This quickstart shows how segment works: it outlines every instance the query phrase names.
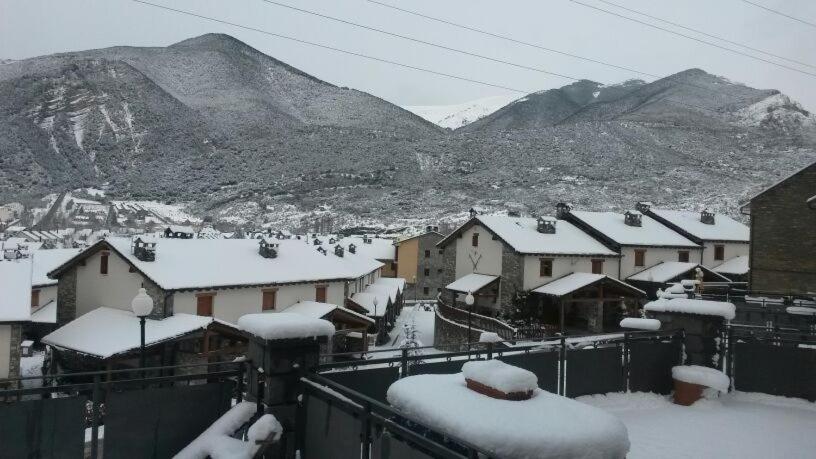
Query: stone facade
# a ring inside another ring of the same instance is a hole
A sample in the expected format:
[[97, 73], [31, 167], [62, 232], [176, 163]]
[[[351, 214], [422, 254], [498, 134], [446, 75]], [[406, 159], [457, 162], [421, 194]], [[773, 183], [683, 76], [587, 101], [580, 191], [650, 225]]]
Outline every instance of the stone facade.
[[16, 378], [21, 376], [20, 371], [21, 345], [22, 339], [22, 330], [23, 326], [20, 324], [11, 325], [10, 349], [9, 372], [8, 378]]
[[720, 317], [668, 312], [659, 313], [649, 312], [649, 317], [660, 320], [663, 329], [681, 329], [685, 331], [684, 350], [685, 358], [684, 365], [697, 365], [721, 369], [723, 360], [724, 351], [721, 347], [723, 343], [722, 338], [725, 328], [725, 320]]
[[[435, 244], [442, 239], [442, 235], [430, 232], [418, 237], [417, 278], [417, 282], [406, 290], [406, 299], [423, 299], [427, 300], [434, 299], [447, 283], [444, 282], [446, 278], [444, 273], [447, 269], [444, 254], [440, 254], [440, 250]], [[406, 280], [411, 283], [411, 278]], [[426, 251], [429, 255], [426, 259]]]
[[58, 284], [57, 303], [58, 307], [57, 314], [57, 325], [60, 327], [76, 318], [76, 308], [77, 272], [76, 265], [67, 270], [59, 277]]
[[145, 279], [143, 285], [148, 295], [153, 299], [154, 305], [153, 310], [149, 316], [152, 319], [160, 319], [174, 315], [173, 314], [173, 295], [168, 293], [149, 279]]
[[[459, 346], [463, 350], [467, 348], [468, 336], [468, 327], [444, 318], [437, 312], [435, 317], [434, 328], [434, 341], [433, 346], [437, 348], [449, 351], [454, 351], [453, 346]], [[470, 342], [478, 342], [481, 335], [481, 330], [472, 329], [470, 335]]]
[[442, 261], [442, 267], [443, 271], [439, 277], [440, 281], [439, 281], [443, 288], [456, 280], [456, 243], [452, 243], [447, 245], [443, 248]]
[[784, 294], [813, 292], [816, 287], [816, 209], [811, 209], [806, 201], [816, 194], [816, 162], [752, 199], [750, 204], [751, 222], [751, 235], [749, 288], [755, 291], [776, 292]]
[[503, 244], [502, 251], [502, 270], [500, 282], [500, 293], [499, 306], [507, 312], [511, 311], [514, 307], [517, 295], [524, 292], [523, 284], [524, 280], [524, 259], [523, 255], [519, 254], [506, 244]]

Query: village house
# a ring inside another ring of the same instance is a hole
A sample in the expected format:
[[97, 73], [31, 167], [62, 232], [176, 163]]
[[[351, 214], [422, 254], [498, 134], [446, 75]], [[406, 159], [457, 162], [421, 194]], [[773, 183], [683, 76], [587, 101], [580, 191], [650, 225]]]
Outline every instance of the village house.
[[737, 257], [748, 256], [749, 252], [750, 232], [749, 227], [724, 214], [716, 214], [706, 209], [699, 212], [671, 210], [655, 208], [648, 202], [638, 202], [635, 209], [654, 219], [702, 247], [700, 259], [692, 260], [708, 268], [715, 268]]
[[407, 280], [406, 295], [407, 299], [415, 299], [428, 300], [436, 298], [444, 286], [444, 259], [442, 251], [436, 246], [444, 237], [435, 226], [427, 226], [424, 232], [397, 240], [394, 244], [396, 253], [395, 257], [397, 266], [396, 277]]
[[751, 198], [749, 203], [742, 207], [742, 211], [750, 215], [751, 243], [749, 259], [750, 269], [748, 276], [749, 287], [751, 291], [785, 294], [812, 294], [816, 289], [816, 163], [813, 163], [759, 193]]
[[49, 272], [55, 269], [80, 253], [80, 249], [42, 249], [31, 252], [30, 256], [33, 265], [31, 287], [31, 320], [24, 330], [24, 335], [30, 339], [36, 339], [53, 330], [56, 326], [58, 280], [48, 277]]
[[17, 260], [0, 262], [0, 380], [7, 378], [15, 378], [20, 376], [20, 346], [23, 340], [22, 336], [23, 326], [30, 321], [30, 300], [32, 267], [31, 260], [27, 258]]
[[[546, 315], [545, 320], [557, 323], [560, 312], [551, 298], [564, 300], [561, 304], [570, 305], [570, 298], [583, 296], [587, 290], [593, 290], [591, 296], [597, 300], [599, 291], [597, 287], [618, 276], [618, 255], [568, 221], [542, 216], [535, 218], [514, 217], [501, 215], [478, 215], [474, 212], [469, 220], [437, 244], [444, 253], [446, 286], [442, 296], [445, 302], [463, 309], [468, 309], [463, 300], [469, 292], [474, 296], [474, 312], [488, 316], [511, 315], [520, 308], [530, 308], [534, 313]], [[581, 317], [575, 322], [594, 323], [598, 319], [598, 311], [576, 307], [573, 314]], [[556, 282], [571, 287], [558, 291], [557, 297], [550, 297], [549, 292], [540, 293], [535, 290]], [[627, 287], [637, 297], [643, 293]], [[585, 273], [593, 275], [591, 280], [583, 278]]]

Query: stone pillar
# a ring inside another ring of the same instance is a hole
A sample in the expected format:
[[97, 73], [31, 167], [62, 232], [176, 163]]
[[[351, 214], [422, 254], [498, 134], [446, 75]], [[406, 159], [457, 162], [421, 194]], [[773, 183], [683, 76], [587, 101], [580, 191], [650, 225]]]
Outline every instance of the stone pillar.
[[683, 329], [685, 333], [684, 351], [685, 357], [684, 365], [697, 365], [719, 369], [722, 361], [722, 337], [726, 321], [722, 317], [670, 312], [649, 312], [650, 317], [660, 320], [664, 329]]
[[57, 299], [58, 303], [57, 318], [57, 327], [61, 327], [76, 318], [76, 313], [77, 307], [76, 303], [77, 275], [77, 268], [74, 266], [63, 273], [58, 280], [58, 286]]
[[173, 315], [173, 296], [168, 294], [156, 284], [147, 278], [144, 278], [143, 285], [147, 293], [153, 300], [154, 306], [153, 310], [149, 316], [150, 319], [160, 320]]
[[509, 314], [515, 309], [514, 300], [517, 293], [523, 292], [523, 257], [505, 244], [503, 244], [502, 255], [500, 294], [499, 301], [499, 307]]
[[8, 378], [16, 378], [21, 376], [20, 371], [20, 362], [21, 352], [20, 345], [22, 341], [22, 324], [12, 324], [10, 327], [9, 371]]
[[595, 303], [589, 303], [587, 306], [587, 318], [589, 331], [593, 333], [603, 333], [603, 313], [604, 305], [603, 301], [598, 301]]

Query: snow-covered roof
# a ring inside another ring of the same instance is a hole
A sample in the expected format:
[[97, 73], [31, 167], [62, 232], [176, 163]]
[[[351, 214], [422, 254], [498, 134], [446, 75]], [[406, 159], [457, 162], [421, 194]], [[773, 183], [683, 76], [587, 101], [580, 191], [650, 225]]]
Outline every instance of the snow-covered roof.
[[649, 302], [644, 307], [644, 311], [659, 312], [673, 312], [691, 314], [715, 316], [719, 316], [729, 320], [734, 319], [736, 308], [733, 303], [707, 300], [702, 300], [683, 298], [675, 298], [673, 299], [660, 299]]
[[37, 287], [42, 287], [57, 284], [57, 280], [49, 278], [47, 274], [80, 253], [80, 249], [42, 249], [32, 252], [33, 265], [32, 286]]
[[330, 321], [308, 317], [293, 313], [281, 312], [279, 313], [254, 313], [241, 316], [238, 320], [239, 328], [263, 339], [270, 340], [309, 338], [335, 335], [335, 327]]
[[367, 322], [373, 323], [374, 321], [370, 318], [339, 305], [312, 301], [300, 301], [282, 310], [281, 312], [298, 314], [311, 318], [320, 319], [334, 311], [339, 309], [346, 313], [356, 317]]
[[[374, 317], [381, 317], [385, 314], [389, 298], [388, 294], [385, 292], [357, 292], [352, 295], [351, 300], [368, 311], [368, 315]], [[377, 300], [377, 306], [374, 305], [375, 299]]]
[[357, 254], [362, 255], [379, 260], [388, 260], [390, 261], [395, 259], [395, 247], [392, 239], [388, 239], [376, 237], [367, 238], [371, 243], [363, 243], [363, 238], [359, 236], [349, 236], [341, 238], [339, 242], [346, 250], [353, 243], [356, 247]]
[[400, 293], [404, 291], [406, 284], [406, 280], [403, 278], [395, 278], [381, 277], [375, 280], [374, 284], [378, 284], [392, 286], [396, 286]]
[[747, 255], [742, 255], [730, 259], [712, 269], [715, 272], [725, 274], [746, 275], [750, 269], [749, 256]]
[[498, 236], [519, 253], [534, 254], [594, 255], [599, 256], [613, 256], [617, 254], [569, 222], [561, 220], [550, 219], [555, 221], [555, 234], [542, 233], [537, 230], [537, 222], [536, 218], [512, 217], [504, 215], [480, 215], [475, 218], [483, 225]]
[[165, 290], [279, 284], [347, 279], [353, 280], [379, 269], [382, 263], [372, 259], [360, 257], [356, 258], [338, 257], [331, 253], [323, 255], [312, 246], [298, 240], [280, 240], [277, 258], [264, 258], [258, 252], [258, 241], [247, 239], [190, 239], [184, 240], [169, 238], [163, 239], [156, 245], [156, 261], [141, 261], [131, 253], [131, 240], [126, 238], [110, 238], [105, 241], [144, 274]]
[[701, 265], [696, 263], [686, 262], [664, 261], [628, 277], [627, 280], [661, 283], [667, 282], [679, 276], [694, 270]]
[[557, 279], [532, 290], [532, 292], [547, 295], [559, 297], [572, 293], [586, 286], [605, 279], [609, 281], [620, 285], [628, 289], [639, 292], [645, 296], [645, 292], [621, 281], [602, 274], [594, 274], [590, 273], [576, 272]]
[[[77, 318], [44, 337], [41, 342], [49, 345], [70, 350], [104, 359], [140, 348], [140, 326], [138, 318], [131, 312], [112, 308], [100, 307]], [[145, 343], [149, 346], [173, 339], [207, 327], [213, 321], [212, 317], [184, 314], [176, 314], [161, 320], [147, 319], [145, 327]]]
[[625, 223], [625, 214], [613, 212], [599, 212], [577, 211], [573, 210], [569, 213], [618, 244], [632, 246], [663, 246], [696, 248], [700, 246], [652, 218], [644, 215], [641, 219], [641, 226], [630, 226]]
[[651, 212], [680, 228], [689, 234], [702, 240], [723, 241], [749, 242], [749, 227], [739, 222], [724, 214], [717, 214], [714, 218], [714, 224], [706, 224], [701, 221], [701, 213], [699, 212], [659, 209], [652, 208]]
[[490, 456], [508, 459], [533, 458], [624, 458], [629, 450], [630, 444], [624, 424], [615, 416], [601, 409], [536, 388], [529, 400], [519, 401], [496, 399], [467, 388], [463, 374], [419, 375], [400, 379], [390, 386], [387, 393], [388, 402], [404, 416], [449, 436], [469, 443], [487, 452]]
[[27, 258], [16, 260], [0, 261], [0, 322], [13, 322], [26, 321], [30, 320], [32, 261]]
[[472, 273], [462, 277], [447, 285], [445, 288], [452, 291], [466, 293], [471, 293], [476, 292], [498, 279], [498, 276], [474, 273]]
[[392, 303], [396, 302], [399, 290], [396, 285], [380, 284], [375, 283], [367, 286], [364, 290], [364, 292], [379, 294], [385, 294]]
[[48, 323], [53, 324], [57, 322], [57, 300], [51, 300], [37, 309], [31, 313], [31, 322], [36, 323]]

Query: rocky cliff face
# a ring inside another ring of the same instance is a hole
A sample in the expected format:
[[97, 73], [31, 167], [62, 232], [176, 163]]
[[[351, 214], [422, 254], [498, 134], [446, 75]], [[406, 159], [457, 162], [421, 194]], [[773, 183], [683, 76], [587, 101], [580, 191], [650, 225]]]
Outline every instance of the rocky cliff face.
[[777, 91], [754, 89], [693, 69], [648, 84], [637, 80], [609, 86], [587, 81], [529, 95], [451, 133], [375, 96], [325, 83], [224, 35], [205, 35], [164, 48], [119, 47], [39, 57], [0, 65], [0, 191], [2, 198], [108, 183], [113, 196], [192, 201], [196, 212], [242, 220], [293, 222], [317, 210], [350, 216], [353, 223], [369, 220], [442, 219], [476, 204], [488, 208], [513, 208], [528, 212], [548, 212], [556, 200], [566, 199], [586, 208], [627, 207], [638, 198], [687, 208], [705, 204], [729, 212], [749, 192], [815, 159], [814, 116]]

